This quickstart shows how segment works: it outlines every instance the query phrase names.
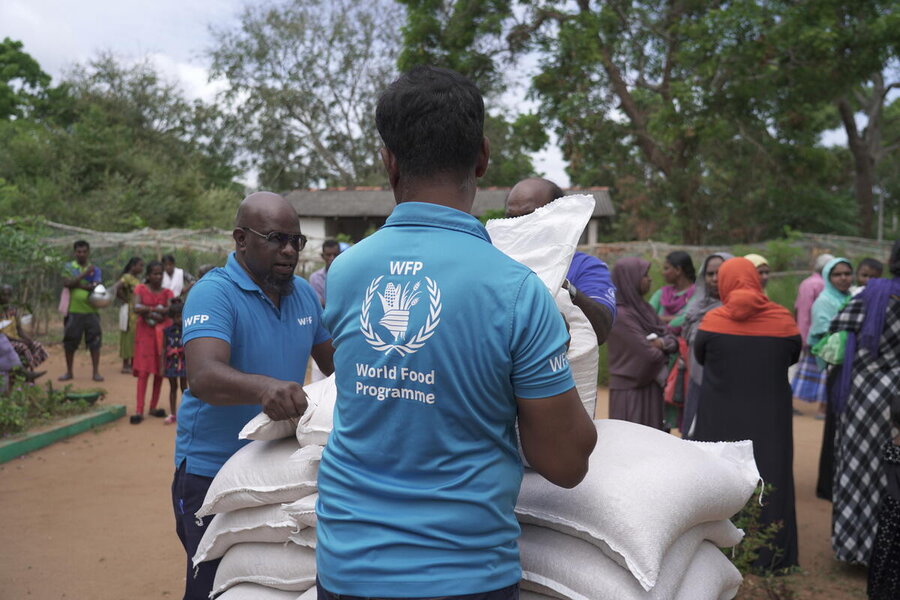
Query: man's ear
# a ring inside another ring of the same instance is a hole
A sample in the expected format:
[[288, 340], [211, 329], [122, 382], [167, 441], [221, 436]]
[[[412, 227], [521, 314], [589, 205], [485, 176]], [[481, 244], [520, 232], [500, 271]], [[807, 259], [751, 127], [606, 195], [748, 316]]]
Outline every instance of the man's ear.
[[232, 233], [232, 236], [236, 243], [239, 249], [244, 249], [246, 246], [246, 232], [239, 227], [235, 227]]
[[392, 189], [396, 189], [399, 182], [400, 176], [399, 169], [396, 157], [390, 150], [385, 147], [382, 147], [379, 152], [389, 180], [389, 183]]
[[476, 177], [482, 177], [487, 170], [490, 156], [490, 143], [488, 138], [484, 135], [476, 164], [475, 173]]

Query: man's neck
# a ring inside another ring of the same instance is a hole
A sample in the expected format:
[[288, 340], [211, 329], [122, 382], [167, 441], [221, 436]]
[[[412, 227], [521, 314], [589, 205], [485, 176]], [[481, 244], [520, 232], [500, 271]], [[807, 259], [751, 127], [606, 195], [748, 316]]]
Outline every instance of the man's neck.
[[449, 207], [470, 214], [474, 203], [475, 193], [474, 186], [461, 185], [459, 181], [437, 181], [433, 180], [423, 181], [416, 180], [402, 184], [394, 189], [395, 200], [398, 204], [406, 202], [416, 202], [429, 203]]
[[243, 256], [239, 253], [235, 253], [235, 259], [248, 276], [259, 288], [272, 301], [275, 306], [280, 308], [280, 300], [281, 296], [277, 292], [269, 290], [263, 284], [263, 282], [258, 279], [248, 267], [245, 262]]

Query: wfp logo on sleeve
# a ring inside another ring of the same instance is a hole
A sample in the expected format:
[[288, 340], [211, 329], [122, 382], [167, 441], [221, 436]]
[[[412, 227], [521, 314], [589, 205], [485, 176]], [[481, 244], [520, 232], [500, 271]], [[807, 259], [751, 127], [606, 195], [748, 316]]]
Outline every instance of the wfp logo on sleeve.
[[567, 357], [565, 352], [559, 355], [549, 359], [550, 367], [553, 373], [560, 371], [568, 366], [568, 362]]
[[183, 322], [184, 329], [194, 324], [201, 324], [209, 320], [210, 317], [207, 315], [194, 315], [184, 319]]
[[[442, 309], [441, 292], [436, 282], [432, 278], [415, 279], [416, 273], [424, 267], [423, 263], [418, 261], [390, 261], [390, 275], [413, 275], [404, 280], [388, 282], [381, 288], [385, 276], [378, 276], [367, 286], [360, 316], [360, 329], [367, 342], [373, 349], [387, 354], [394, 350], [401, 356], [413, 353], [420, 349], [433, 334], [439, 323]], [[420, 324], [413, 335], [409, 336], [410, 330]], [[425, 302], [424, 292], [427, 292], [427, 302]], [[373, 326], [373, 322], [379, 326], [378, 330]], [[384, 333], [384, 338], [380, 335], [379, 330]], [[377, 295], [378, 302], [374, 302]]]

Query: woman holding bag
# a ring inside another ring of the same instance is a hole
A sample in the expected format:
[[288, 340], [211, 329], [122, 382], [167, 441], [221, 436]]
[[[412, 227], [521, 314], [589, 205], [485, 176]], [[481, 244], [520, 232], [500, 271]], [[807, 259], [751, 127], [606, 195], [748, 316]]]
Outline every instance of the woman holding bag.
[[149, 377], [153, 375], [153, 388], [151, 397], [149, 414], [158, 417], [166, 417], [164, 409], [157, 409], [163, 379], [162, 374], [163, 329], [169, 325], [168, 308], [173, 296], [172, 291], [162, 287], [163, 269], [161, 262], [155, 260], [148, 263], [146, 269], [146, 283], [136, 286], [134, 294], [134, 311], [138, 316], [135, 334], [135, 349], [133, 361], [133, 374], [137, 379], [137, 393], [136, 412], [130, 418], [131, 424], [139, 424], [143, 419], [144, 400]]

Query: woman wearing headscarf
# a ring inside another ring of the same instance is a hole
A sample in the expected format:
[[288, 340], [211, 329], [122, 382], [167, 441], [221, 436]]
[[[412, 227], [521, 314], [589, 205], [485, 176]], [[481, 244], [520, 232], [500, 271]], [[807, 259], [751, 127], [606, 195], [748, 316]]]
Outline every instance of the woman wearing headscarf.
[[832, 543], [837, 560], [868, 564], [876, 533], [878, 507], [887, 490], [887, 478], [882, 469], [881, 453], [900, 431], [891, 429], [891, 404], [900, 394], [900, 239], [893, 246], [889, 268], [894, 277], [890, 279], [870, 279], [864, 289], [831, 321], [829, 332], [847, 331], [844, 361], [834, 379], [829, 400], [836, 419], [836, 434], [834, 442], [833, 524]]
[[761, 287], [765, 290], [768, 282], [771, 270], [766, 258], [758, 254], [748, 254], [743, 257], [748, 259], [753, 265], [757, 271], [760, 281]]
[[667, 255], [661, 271], [666, 284], [650, 297], [649, 303], [665, 323], [674, 328], [680, 328], [683, 323], [685, 314], [688, 304], [696, 289], [695, 282], [696, 278], [694, 266], [690, 255], [683, 251], [674, 251]]
[[677, 338], [666, 331], [666, 326], [643, 297], [650, 290], [649, 261], [634, 257], [625, 257], [616, 262], [612, 272], [612, 280], [616, 287], [617, 317], [607, 341], [610, 379], [609, 406], [609, 417], [638, 423], [659, 429], [663, 429], [663, 386], [669, 353], [677, 351], [678, 345]]
[[748, 259], [733, 258], [723, 263], [718, 273], [718, 285], [723, 305], [709, 312], [702, 321], [694, 345], [694, 354], [704, 370], [694, 439], [701, 441], [723, 441], [752, 440], [754, 456], [763, 482], [773, 486], [760, 513], [760, 525], [782, 522], [772, 541], [773, 548], [762, 548], [753, 566], [764, 571], [777, 571], [797, 565], [798, 553], [793, 474], [792, 397], [787, 368], [798, 360], [802, 344], [796, 323], [787, 309], [769, 300], [763, 292], [757, 271]]
[[698, 364], [693, 354], [693, 346], [700, 322], [707, 313], [721, 305], [717, 282], [718, 271], [723, 262], [733, 257], [730, 253], [720, 252], [708, 256], [702, 264], [695, 292], [687, 309], [681, 335], [688, 345], [689, 365], [688, 371], [689, 379], [682, 421], [681, 432], [683, 438], [690, 438], [692, 427], [695, 421], [703, 372], [702, 366]]
[[[852, 284], [852, 265], [846, 258], [838, 257], [829, 261], [823, 269], [822, 275], [825, 284], [822, 292], [816, 299], [812, 307], [810, 329], [806, 344], [812, 348], [827, 334], [832, 320], [851, 298], [849, 289]], [[826, 411], [816, 493], [817, 497], [828, 500], [832, 500], [832, 490], [834, 475], [834, 442], [837, 418], [830, 395], [834, 392], [834, 380], [838, 371], [831, 369], [826, 376]], [[816, 361], [820, 370], [825, 371], [827, 364], [817, 356]]]

